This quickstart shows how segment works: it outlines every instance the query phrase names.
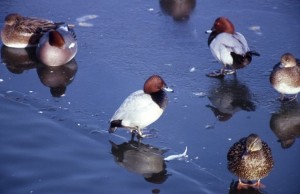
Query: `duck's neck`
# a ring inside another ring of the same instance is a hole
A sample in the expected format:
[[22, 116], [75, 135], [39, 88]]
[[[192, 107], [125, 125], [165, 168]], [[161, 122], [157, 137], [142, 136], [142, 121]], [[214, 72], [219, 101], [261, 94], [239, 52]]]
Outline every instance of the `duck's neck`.
[[152, 99], [160, 108], [164, 109], [167, 105], [167, 97], [166, 93], [162, 90], [159, 91], [151, 94], [150, 95]]

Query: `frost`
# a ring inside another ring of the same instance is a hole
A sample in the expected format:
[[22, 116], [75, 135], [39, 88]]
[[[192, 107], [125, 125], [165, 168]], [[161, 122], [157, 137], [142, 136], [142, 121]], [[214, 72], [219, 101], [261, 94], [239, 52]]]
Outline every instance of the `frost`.
[[193, 68], [189, 68], [191, 69], [188, 71], [193, 72], [197, 69], [195, 67], [191, 67]]
[[94, 25], [91, 23], [85, 21], [92, 20], [98, 17], [98, 15], [84, 15], [84, 16], [77, 18], [76, 21], [77, 21], [79, 26], [86, 27], [91, 27]]
[[153, 10], [154, 12], [154, 8], [148, 8], [148, 11], [152, 12]]
[[205, 97], [206, 95], [206, 93], [204, 92], [193, 92], [194, 95], [200, 97]]

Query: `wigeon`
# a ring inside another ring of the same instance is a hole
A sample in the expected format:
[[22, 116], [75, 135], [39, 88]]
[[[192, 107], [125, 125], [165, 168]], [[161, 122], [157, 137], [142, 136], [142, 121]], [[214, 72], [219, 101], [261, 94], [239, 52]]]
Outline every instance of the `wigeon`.
[[[239, 178], [238, 189], [244, 188], [250, 186], [256, 188], [261, 188], [265, 186], [259, 181], [268, 175], [272, 169], [274, 164], [272, 153], [271, 149], [266, 142], [262, 141], [262, 140], [258, 135], [254, 134], [250, 134], [249, 136], [242, 138], [238, 141], [232, 145], [227, 154], [227, 159], [228, 163], [227, 164], [228, 170]], [[248, 181], [257, 180], [257, 182], [253, 184], [243, 183], [242, 180]]]
[[158, 75], [153, 75], [145, 81], [143, 90], [139, 90], [129, 95], [120, 106], [116, 111], [110, 120], [109, 132], [112, 133], [119, 127], [128, 129], [132, 134], [132, 138], [134, 138], [135, 131], [138, 135], [138, 138], [144, 137], [141, 130], [156, 121], [162, 114], [167, 105], [168, 100], [165, 91], [172, 91], [172, 89], [168, 88], [164, 80]]
[[57, 28], [57, 26], [62, 24], [62, 22], [58, 23], [48, 20], [39, 18], [29, 17], [24, 17], [19, 14], [15, 13], [11, 13], [5, 17], [5, 22], [3, 27], [1, 31], [1, 37], [3, 44], [9, 47], [19, 48], [23, 48], [35, 46], [37, 45], [39, 41], [43, 34], [51, 29], [53, 29]]
[[73, 28], [71, 28], [66, 25], [63, 25], [57, 28], [58, 29], [48, 31], [47, 33], [42, 36], [37, 47], [36, 53], [39, 60], [43, 63], [49, 66], [58, 66], [63, 65], [67, 63], [72, 59], [73, 59], [77, 52], [77, 46], [78, 48], [76, 36], [74, 32]]
[[[272, 85], [277, 92], [281, 93], [281, 96], [280, 100], [289, 100], [291, 101], [296, 99], [298, 94], [300, 91], [300, 61], [296, 59], [293, 55], [289, 53], [284, 53], [286, 54], [282, 55], [280, 63], [276, 64], [273, 69], [270, 76], [270, 81]], [[288, 95], [294, 95], [293, 97], [289, 98], [285, 98], [286, 93]]]
[[230, 20], [224, 17], [218, 17], [215, 21], [213, 26], [211, 30], [206, 31], [206, 33], [210, 33], [208, 40], [208, 44], [213, 55], [219, 62], [223, 64], [224, 67], [219, 71], [213, 72], [206, 75], [212, 77], [222, 77], [228, 74], [235, 74], [237, 69], [242, 68], [246, 66], [250, 63], [252, 59], [252, 55], [260, 56], [256, 51], [250, 51], [246, 40], [244, 36], [240, 33], [235, 31], [234, 25], [230, 21]]

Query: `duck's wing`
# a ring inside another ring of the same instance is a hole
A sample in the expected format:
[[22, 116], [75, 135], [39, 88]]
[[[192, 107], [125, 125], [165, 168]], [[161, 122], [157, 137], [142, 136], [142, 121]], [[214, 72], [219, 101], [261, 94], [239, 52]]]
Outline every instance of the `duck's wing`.
[[226, 33], [222, 33], [218, 35], [212, 43], [212, 49], [215, 50], [216, 54], [218, 51], [219, 53], [221, 48], [227, 50], [227, 52], [234, 52], [234, 53], [242, 55], [246, 53], [249, 49], [247, 42], [245, 38], [242, 34], [238, 33], [232, 34]]
[[17, 26], [16, 27], [18, 31], [31, 34], [42, 34], [52, 29], [55, 29], [58, 25], [62, 23], [55, 23], [52, 21], [44, 19], [34, 18], [25, 17], [24, 19], [20, 20]]
[[151, 97], [143, 92], [143, 90], [139, 90], [129, 95], [123, 102], [117, 110], [111, 120], [117, 120], [121, 119], [121, 120], [128, 115], [133, 114], [131, 113], [137, 112], [146, 108], [149, 104], [149, 97], [151, 100]]

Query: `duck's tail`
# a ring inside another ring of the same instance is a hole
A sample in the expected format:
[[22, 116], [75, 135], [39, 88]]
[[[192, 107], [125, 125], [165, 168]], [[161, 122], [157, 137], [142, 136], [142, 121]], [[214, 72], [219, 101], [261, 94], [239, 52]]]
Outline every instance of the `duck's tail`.
[[121, 125], [122, 120], [114, 120], [110, 122], [110, 126], [108, 130], [110, 134], [111, 133], [114, 133], [117, 128], [118, 127], [122, 127], [122, 123]]
[[254, 51], [253, 51], [246, 52], [252, 56], [260, 56], [260, 54], [258, 52]]

